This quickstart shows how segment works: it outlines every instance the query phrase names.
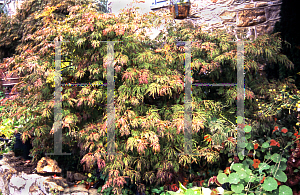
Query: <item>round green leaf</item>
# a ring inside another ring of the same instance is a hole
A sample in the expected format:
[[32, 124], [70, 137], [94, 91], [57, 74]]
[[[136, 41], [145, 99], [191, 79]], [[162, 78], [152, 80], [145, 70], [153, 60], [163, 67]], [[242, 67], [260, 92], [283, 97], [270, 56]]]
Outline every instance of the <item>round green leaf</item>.
[[260, 163], [259, 165], [259, 169], [262, 170], [268, 169], [271, 167], [266, 163]]
[[247, 150], [251, 150], [254, 149], [254, 146], [252, 142], [248, 143], [246, 148]]
[[244, 169], [244, 165], [241, 163], [235, 163], [234, 165], [233, 163], [232, 169], [236, 171], [243, 169]]
[[244, 131], [247, 133], [251, 132], [251, 126], [248, 126], [248, 125], [244, 127]]
[[250, 139], [251, 138], [251, 134], [250, 133], [246, 133], [245, 135], [245, 139]]
[[240, 179], [244, 179], [247, 175], [247, 173], [245, 171], [241, 170], [240, 170], [236, 172], [239, 176]]
[[282, 160], [279, 165], [279, 170], [284, 170], [282, 171], [286, 170], [287, 166], [287, 164], [282, 162]]
[[281, 162], [280, 161], [281, 156], [277, 153], [276, 153], [271, 156], [271, 160], [273, 160], [273, 162], [277, 163]]
[[[243, 179], [247, 182], [254, 182], [256, 177], [252, 175], [251, 177], [250, 173], [248, 173], [248, 175]], [[246, 170], [246, 172], [247, 172], [247, 171]]]
[[275, 177], [278, 181], [282, 182], [286, 182], [287, 181], [287, 177], [285, 173], [281, 170], [278, 170], [275, 175]]
[[[249, 143], [242, 142], [238, 142], [237, 145], [239, 148], [245, 148], [248, 144]], [[246, 146], [246, 144], [247, 144], [247, 145]]]
[[240, 180], [239, 176], [237, 176], [239, 175], [235, 173], [231, 173], [228, 177], [228, 182], [232, 184], [237, 184]]
[[219, 182], [219, 183], [223, 184], [227, 182], [228, 182], [228, 178], [226, 174], [224, 173], [219, 173], [217, 177], [217, 179]]
[[243, 152], [239, 152], [238, 155], [238, 156], [241, 161], [245, 159], [244, 158], [245, 156], [241, 153]]
[[263, 189], [267, 191], [271, 191], [276, 189], [278, 186], [277, 182], [274, 178], [268, 177], [267, 177], [262, 185]]
[[231, 186], [231, 190], [235, 192], [236, 193], [241, 193], [244, 188], [245, 187], [241, 184], [232, 184]]
[[[187, 189], [184, 194], [187, 195], [194, 195], [198, 193], [195, 193], [195, 191], [191, 189]], [[196, 192], [197, 192], [197, 191], [196, 190]]]
[[269, 143], [268, 142], [264, 142], [262, 145], [262, 148], [268, 148], [269, 147]]
[[237, 124], [242, 124], [243, 122], [243, 117], [239, 116], [237, 118]]
[[283, 164], [287, 162], [287, 159], [283, 157], [281, 159], [281, 165], [283, 161], [284, 163]]
[[283, 185], [279, 187], [279, 194], [284, 195], [293, 195], [292, 189], [289, 187], [285, 185]]

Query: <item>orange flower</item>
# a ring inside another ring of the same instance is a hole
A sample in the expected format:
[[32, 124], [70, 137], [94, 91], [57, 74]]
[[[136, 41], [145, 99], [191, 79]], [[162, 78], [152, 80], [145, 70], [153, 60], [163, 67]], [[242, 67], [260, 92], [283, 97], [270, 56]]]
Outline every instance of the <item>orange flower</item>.
[[205, 134], [204, 139], [207, 139], [209, 136], [210, 135], [206, 135]]
[[213, 140], [210, 138], [208, 138], [207, 141], [210, 142]]
[[217, 189], [213, 189], [212, 191], [211, 189], [211, 194], [209, 195], [217, 195], [218, 194], [218, 190]]
[[264, 181], [265, 179], [265, 176], [262, 177], [264, 178], [260, 181], [261, 185]]
[[254, 168], [258, 168], [259, 164], [260, 164], [260, 160], [256, 159], [253, 160], [254, 164], [252, 165]]
[[276, 146], [280, 147], [280, 144], [276, 141], [272, 139], [270, 141], [270, 146]]
[[278, 186], [281, 185], [281, 182], [276, 179], [275, 179], [277, 182]]
[[253, 157], [253, 152], [251, 151], [246, 155], [249, 157]]
[[271, 132], [273, 133], [278, 130], [279, 130], [279, 127], [277, 126], [275, 126], [273, 131]]
[[285, 128], [284, 127], [281, 131], [281, 132], [286, 133], [289, 131]]
[[224, 173], [229, 175], [231, 172], [230, 171], [230, 167], [226, 167], [226, 170], [225, 168]]
[[257, 142], [254, 146], [255, 151], [257, 149], [258, 149], [259, 144]]
[[178, 188], [176, 184], [172, 184], [171, 186], [171, 190], [175, 192], [178, 191]]

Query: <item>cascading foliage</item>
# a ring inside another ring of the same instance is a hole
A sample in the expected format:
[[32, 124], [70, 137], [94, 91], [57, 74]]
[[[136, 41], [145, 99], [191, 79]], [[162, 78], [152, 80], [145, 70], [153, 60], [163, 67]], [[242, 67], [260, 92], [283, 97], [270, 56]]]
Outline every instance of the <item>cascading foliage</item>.
[[[167, 12], [150, 13], [142, 15], [133, 7], [125, 9], [119, 15], [98, 13], [95, 7], [83, 1], [59, 1], [49, 0], [39, 9], [28, 13], [34, 4], [33, 0], [24, 2], [16, 17], [12, 19], [1, 17], [1, 21], [12, 24], [11, 29], [21, 28], [22, 36], [15, 30], [5, 32], [1, 23], [1, 40], [13, 41], [7, 38], [16, 36], [19, 41], [16, 50], [18, 54], [4, 60], [1, 66], [4, 71], [15, 72], [21, 76], [21, 81], [12, 89], [20, 93], [9, 100], [4, 100], [1, 104], [10, 107], [10, 117], [18, 119], [22, 116], [34, 116], [21, 130], [23, 140], [33, 137], [33, 150], [34, 160], [39, 160], [41, 154], [53, 152], [54, 93], [55, 47], [54, 41], [69, 41], [62, 44], [62, 61], [72, 61], [62, 63], [62, 83], [107, 83], [107, 43], [99, 41], [124, 41], [114, 43], [115, 97], [115, 145], [118, 156], [104, 156], [107, 144], [107, 115], [105, 105], [107, 101], [107, 90], [105, 86], [62, 86], [62, 102], [63, 144], [80, 149], [81, 159], [89, 171], [98, 168], [109, 176], [102, 189], [112, 186], [116, 194], [122, 194], [122, 187], [127, 181], [137, 185], [140, 192], [145, 191], [145, 184], [160, 184], [181, 180], [176, 175], [183, 166], [189, 165], [193, 162], [200, 163], [204, 160], [215, 164], [219, 158], [219, 152], [215, 149], [230, 136], [235, 136], [235, 122], [236, 118], [235, 107], [236, 91], [235, 87], [219, 87], [214, 100], [209, 100], [210, 95], [204, 95], [205, 87], [193, 87], [192, 100], [192, 108], [193, 152], [199, 156], [174, 155], [184, 151], [184, 46], [176, 47], [176, 41], [200, 41], [192, 44], [192, 60], [191, 64], [193, 75], [192, 82], [210, 83], [212, 80], [218, 83], [236, 83], [236, 43], [229, 43], [233, 37], [219, 32], [210, 35], [184, 23], [175, 25], [171, 15]], [[252, 43], [245, 43], [245, 72], [257, 71], [259, 63], [263, 63], [265, 59], [276, 62], [280, 61], [290, 68], [294, 65], [280, 51], [281, 40], [275, 34], [262, 36]], [[252, 74], [246, 74], [246, 94], [245, 107], [249, 106], [254, 107], [245, 113], [247, 118], [256, 112], [252, 99], [263, 91], [257, 91], [255, 86], [269, 84], [254, 79]], [[145, 30], [162, 24], [166, 26], [167, 32], [159, 34], [155, 40], [150, 40]], [[212, 141], [205, 141], [204, 136], [213, 132], [220, 136], [212, 136]], [[225, 152], [232, 152], [235, 146], [231, 146]]]

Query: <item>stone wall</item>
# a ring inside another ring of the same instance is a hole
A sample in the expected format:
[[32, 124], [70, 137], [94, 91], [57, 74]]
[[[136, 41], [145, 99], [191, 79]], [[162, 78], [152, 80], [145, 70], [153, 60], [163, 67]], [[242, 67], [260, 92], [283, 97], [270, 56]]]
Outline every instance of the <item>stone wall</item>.
[[[236, 35], [239, 39], [241, 38], [240, 34], [242, 34], [242, 39], [250, 38], [252, 40], [258, 36], [264, 34], [268, 33], [268, 34], [272, 33], [275, 23], [280, 21], [280, 11], [282, 0], [190, 0], [191, 5], [190, 10], [190, 14], [187, 18], [182, 20], [190, 21], [196, 26], [201, 26], [202, 30], [209, 32], [211, 32], [215, 29], [226, 29], [228, 33]], [[175, 19], [176, 22], [182, 21], [179, 19]], [[170, 9], [166, 7], [160, 9], [166, 9], [166, 10]], [[159, 10], [157, 9], [152, 11]]]
[[44, 176], [37, 174], [27, 174], [23, 172], [18, 172], [13, 168], [10, 165], [11, 162], [18, 160], [18, 157], [14, 157], [14, 153], [6, 153], [8, 154], [3, 154], [3, 158], [0, 162], [0, 189], [3, 195], [46, 195], [55, 194], [56, 191], [56, 195], [96, 195], [101, 193], [97, 193], [97, 189], [91, 189], [87, 190], [84, 185], [79, 185], [75, 186], [69, 184], [65, 178], [59, 177], [48, 176]]

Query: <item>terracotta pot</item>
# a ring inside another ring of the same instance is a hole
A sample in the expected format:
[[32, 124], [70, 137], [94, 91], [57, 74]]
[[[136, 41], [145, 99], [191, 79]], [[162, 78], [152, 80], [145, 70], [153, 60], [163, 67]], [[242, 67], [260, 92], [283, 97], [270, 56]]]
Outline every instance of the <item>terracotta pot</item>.
[[174, 19], [183, 19], [187, 18], [188, 14], [189, 16], [190, 8], [190, 3], [187, 3], [183, 4], [176, 4], [170, 5], [170, 11], [173, 15]]

